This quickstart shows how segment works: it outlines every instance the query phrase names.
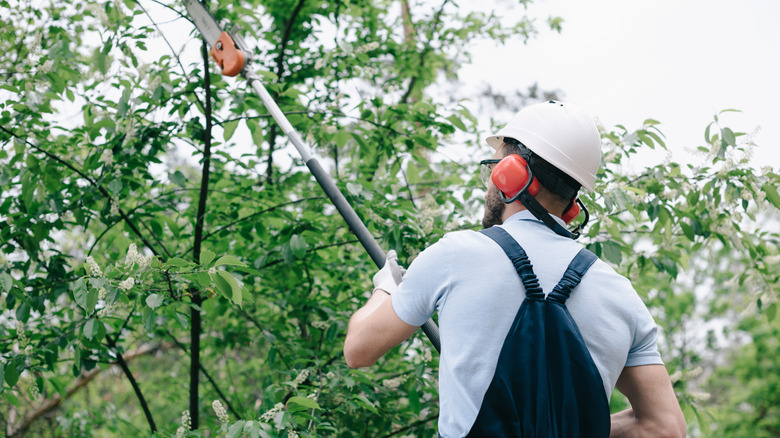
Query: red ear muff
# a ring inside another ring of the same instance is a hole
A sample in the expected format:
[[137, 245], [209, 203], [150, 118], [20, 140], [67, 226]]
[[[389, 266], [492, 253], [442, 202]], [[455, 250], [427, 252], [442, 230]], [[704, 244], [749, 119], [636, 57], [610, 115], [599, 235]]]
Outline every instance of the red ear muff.
[[539, 183], [535, 176], [529, 184], [529, 177], [530, 173], [527, 161], [519, 155], [511, 154], [502, 159], [493, 169], [491, 175], [491, 179], [494, 184], [504, 195], [508, 199], [514, 198], [519, 192], [525, 188], [531, 196], [535, 196], [538, 192], [539, 188]]
[[577, 201], [576, 197], [572, 202], [570, 206], [565, 210], [563, 216], [560, 218], [568, 225], [572, 221], [578, 216], [580, 212], [580, 208]]

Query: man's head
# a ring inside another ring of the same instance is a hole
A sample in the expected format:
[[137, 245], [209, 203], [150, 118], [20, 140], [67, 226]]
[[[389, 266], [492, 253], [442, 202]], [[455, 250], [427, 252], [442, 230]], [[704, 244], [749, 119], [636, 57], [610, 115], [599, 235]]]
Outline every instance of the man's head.
[[[525, 107], [503, 128], [495, 135], [487, 138], [487, 143], [495, 149], [494, 159], [500, 159], [512, 154], [520, 155], [527, 161], [534, 175], [540, 181], [540, 188], [535, 197], [550, 213], [559, 216], [572, 204], [580, 187], [592, 190], [600, 162], [600, 137], [592, 118], [572, 105], [550, 101]], [[502, 201], [497, 188], [491, 183], [486, 194], [486, 204], [483, 224], [486, 228], [502, 222], [508, 216], [507, 205]], [[509, 208], [516, 211], [523, 208], [512, 203]]]

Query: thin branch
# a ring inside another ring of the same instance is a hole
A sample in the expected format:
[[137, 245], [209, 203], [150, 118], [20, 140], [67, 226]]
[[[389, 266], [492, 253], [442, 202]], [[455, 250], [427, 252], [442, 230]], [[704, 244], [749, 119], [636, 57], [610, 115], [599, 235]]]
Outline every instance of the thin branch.
[[418, 426], [419, 426], [436, 419], [440, 416], [438, 413], [430, 416], [426, 418], [413, 423], [409, 425], [396, 430], [389, 434], [383, 436], [382, 438], [386, 438], [403, 433]]
[[134, 377], [122, 355], [115, 343], [109, 334], [106, 334], [106, 339], [110, 347], [117, 354], [117, 362], [120, 367], [129, 381], [139, 401], [139, 402], [149, 424], [152, 434], [156, 432], [157, 429], [148, 405]]
[[[92, 186], [96, 188], [103, 197], [111, 202], [113, 202], [111, 197], [107, 190], [91, 178], [71, 164], [59, 157], [35, 145], [28, 140], [22, 138], [17, 135], [3, 126], [0, 126], [0, 130], [1, 130], [22, 141], [37, 151], [41, 152], [46, 156], [62, 164], [89, 182]], [[133, 222], [132, 223], [122, 209], [118, 207], [119, 214], [132, 230], [155, 255], [159, 255], [147, 240], [140, 232]]]
[[[303, 110], [297, 111], [282, 112], [286, 115], [297, 115], [301, 114], [305, 115], [316, 114], [327, 114], [340, 117], [353, 119], [370, 124], [376, 127], [381, 128], [399, 135], [405, 135], [404, 133], [372, 120], [362, 118], [358, 116], [352, 116], [338, 110]], [[260, 114], [262, 115], [250, 116], [242, 116], [215, 123], [219, 125], [239, 120], [262, 119], [271, 118], [272, 114]]]
[[[203, 366], [199, 363], [200, 372], [202, 372], [219, 396], [225, 403], [230, 411], [236, 418], [241, 419], [241, 415], [235, 410], [228, 399], [217, 385], [216, 383]], [[190, 351], [176, 339], [170, 331], [166, 330], [166, 332], [168, 335], [181, 350], [186, 354]]]
[[[333, 247], [342, 246], [353, 243], [359, 243], [359, 239], [353, 239], [353, 240], [338, 242], [336, 243], [319, 246], [306, 251], [307, 254], [313, 252]], [[279, 259], [268, 263], [257, 269], [264, 269], [275, 265], [283, 262], [285, 259]]]
[[[27, 413], [21, 423], [8, 433], [9, 438], [23, 435], [30, 426], [37, 420], [58, 407], [63, 401], [71, 397], [101, 373], [104, 369], [100, 367], [95, 367], [90, 370], [83, 373], [66, 389], [64, 397], [57, 392], [50, 398], [42, 400], [37, 407]], [[141, 356], [151, 354], [164, 349], [170, 348], [173, 344], [159, 344], [153, 345], [142, 346], [134, 350], [127, 352], [123, 355], [125, 362], [131, 361]], [[116, 361], [113, 365], [117, 365]]]
[[431, 30], [428, 34], [428, 40], [426, 43], [425, 47], [420, 53], [418, 68], [418, 74], [412, 77], [407, 90], [399, 102], [406, 103], [411, 96], [415, 85], [419, 77], [419, 71], [423, 69], [426, 55], [431, 51], [430, 41], [433, 37], [433, 35], [437, 28], [441, 23], [441, 16], [445, 7], [450, 0], [444, 0], [436, 13], [432, 22]]
[[238, 219], [230, 223], [224, 225], [210, 232], [203, 236], [202, 240], [205, 241], [211, 236], [220, 232], [237, 224], [252, 218], [266, 213], [277, 209], [283, 207], [311, 200], [324, 199], [323, 195], [312, 197], [304, 198], [293, 201], [288, 202], [271, 207]]
[[[160, 34], [176, 60], [182, 71], [185, 79], [188, 85], [192, 84], [191, 83], [189, 77], [186, 70], [183, 65], [178, 54], [152, 17], [148, 12], [138, 0], [134, 0], [135, 2], [147, 16], [158, 32]], [[202, 111], [204, 109], [204, 105], [200, 100], [196, 93], [192, 92]], [[172, 8], [168, 7], [172, 10], [191, 23], [193, 22], [187, 17]], [[163, 4], [158, 2], [156, 3]]]

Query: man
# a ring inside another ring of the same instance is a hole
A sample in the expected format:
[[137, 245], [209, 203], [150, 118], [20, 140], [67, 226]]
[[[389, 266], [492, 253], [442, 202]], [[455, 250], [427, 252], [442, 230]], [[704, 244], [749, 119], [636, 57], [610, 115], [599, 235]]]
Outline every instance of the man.
[[[450, 233], [416, 257], [397, 288], [393, 278], [402, 274], [392, 251], [385, 266], [374, 278], [376, 288], [370, 300], [350, 318], [344, 352], [349, 367], [371, 366], [386, 352], [412, 335], [437, 310], [441, 334], [439, 434], [443, 437], [499, 436], [486, 431], [499, 424], [503, 436], [594, 436], [585, 428], [573, 434], [561, 430], [589, 418], [559, 419], [552, 426], [528, 424], [528, 404], [512, 412], [495, 408], [494, 388], [501, 376], [513, 376], [541, 363], [534, 371], [545, 377], [548, 370], [554, 382], [565, 378], [574, 383], [549, 396], [552, 407], [584, 378], [593, 390], [593, 405], [606, 422], [599, 435], [649, 437], [685, 436], [686, 426], [666, 370], [656, 348], [656, 324], [628, 280], [594, 257], [574, 285], [569, 299], [562, 299], [567, 310], [558, 317], [574, 319], [570, 338], [582, 344], [583, 358], [554, 360], [548, 350], [567, 349], [556, 342], [538, 342], [538, 334], [513, 338], [518, 323], [531, 332], [546, 322], [522, 320], [517, 309], [549, 299], [524, 300], [532, 287], [498, 240], [487, 235], [498, 232], [519, 245], [532, 265], [532, 276], [546, 295], [555, 288], [574, 259], [579, 257], [583, 246], [573, 241], [561, 217], [571, 218], [580, 185], [592, 191], [600, 161], [600, 138], [592, 119], [572, 105], [551, 101], [523, 108], [498, 134], [486, 140], [495, 150], [494, 160], [485, 160], [493, 174], [488, 183], [482, 233], [467, 231]], [[520, 385], [503, 389], [514, 392], [507, 397], [547, 403], [548, 388], [532, 376]], [[615, 386], [627, 396], [632, 408], [610, 416], [606, 402]], [[520, 342], [528, 345], [524, 358], [505, 358], [506, 352]], [[593, 368], [591, 377], [578, 373], [581, 362]], [[560, 320], [545, 323], [557, 331]], [[550, 409], [533, 407], [546, 416]], [[511, 188], [512, 180], [519, 178], [519, 187]], [[567, 403], [565, 415], [572, 411], [572, 403]], [[579, 399], [581, 408], [591, 403]]]

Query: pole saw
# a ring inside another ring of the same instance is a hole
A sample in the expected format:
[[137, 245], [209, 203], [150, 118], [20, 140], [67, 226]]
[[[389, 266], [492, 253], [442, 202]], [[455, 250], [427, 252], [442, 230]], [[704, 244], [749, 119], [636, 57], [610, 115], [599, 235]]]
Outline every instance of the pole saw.
[[[247, 47], [236, 26], [229, 31], [224, 31], [211, 14], [198, 0], [184, 0], [186, 8], [195, 25], [210, 48], [210, 53], [221, 69], [223, 75], [232, 77], [241, 74], [258, 95], [266, 108], [279, 126], [293, 144], [310, 171], [378, 268], [383, 268], [387, 256], [317, 159], [311, 153], [309, 148], [303, 141], [300, 135], [293, 127], [263, 85], [260, 77], [248, 63]], [[430, 318], [421, 328], [438, 352], [440, 352], [440, 339], [438, 327]]]

